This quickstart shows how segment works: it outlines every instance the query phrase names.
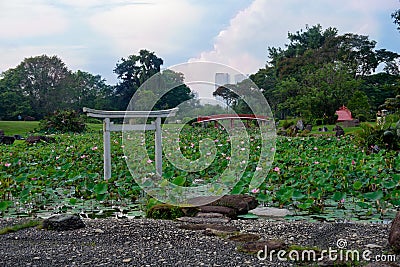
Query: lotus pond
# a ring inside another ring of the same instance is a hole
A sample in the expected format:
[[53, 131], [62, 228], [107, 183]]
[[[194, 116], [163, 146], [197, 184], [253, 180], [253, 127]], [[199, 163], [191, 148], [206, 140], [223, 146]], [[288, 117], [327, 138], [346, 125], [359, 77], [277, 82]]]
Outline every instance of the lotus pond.
[[[260, 144], [259, 132], [249, 129], [248, 133], [250, 138], [248, 163], [238, 183], [232, 189], [232, 194], [246, 193], [255, 195], [263, 205], [290, 209], [293, 214], [287, 219], [296, 219], [338, 221], [357, 220], [382, 222], [392, 219], [400, 205], [400, 156], [398, 152], [382, 150], [378, 153], [368, 154], [356, 145], [353, 135], [337, 138], [332, 136], [295, 138], [277, 137], [276, 146], [269, 148], [276, 153], [271, 168], [264, 181], [258, 188], [249, 188], [249, 184], [260, 156]], [[60, 134], [55, 136], [56, 143], [40, 143], [30, 146], [21, 140], [10, 146], [0, 145], [0, 214], [4, 217], [29, 216], [46, 216], [53, 213], [66, 212], [80, 213], [90, 217], [144, 217], [144, 208], [148, 199], [136, 183], [126, 164], [121, 134], [113, 133], [112, 138], [112, 178], [107, 181], [103, 180], [103, 139], [100, 131], [81, 134]], [[215, 142], [216, 156], [207, 169], [196, 172], [183, 171], [166, 161], [163, 165], [163, 177], [177, 185], [190, 186], [210, 182], [229, 165], [231, 145], [226, 132], [218, 129], [185, 127], [180, 134], [179, 141], [180, 150], [185, 157], [195, 159], [201, 157], [200, 144], [205, 137]], [[137, 135], [137, 142], [145, 142], [150, 159], [154, 159], [153, 134], [149, 133], [145, 136]], [[155, 164], [150, 160], [141, 164]], [[163, 142], [169, 142], [165, 135]]]

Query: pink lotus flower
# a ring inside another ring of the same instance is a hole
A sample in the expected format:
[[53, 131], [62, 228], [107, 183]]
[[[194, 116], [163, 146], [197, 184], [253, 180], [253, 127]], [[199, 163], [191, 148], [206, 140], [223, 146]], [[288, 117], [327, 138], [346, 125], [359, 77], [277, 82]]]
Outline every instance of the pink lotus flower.
[[98, 149], [98, 148], [99, 147], [95, 146], [93, 147], [92, 148], [93, 152], [94, 151]]
[[262, 170], [262, 167], [256, 167], [256, 171], [258, 171]]
[[153, 160], [149, 159], [148, 158], [147, 163], [149, 163], [149, 164], [153, 162]]
[[11, 163], [5, 163], [4, 166], [6, 167], [10, 167], [11, 165]]
[[353, 159], [351, 163], [353, 165], [355, 165], [356, 163]]
[[314, 164], [319, 164], [321, 162], [315, 161]]
[[319, 149], [316, 147], [312, 148], [316, 151]]
[[80, 158], [83, 159], [88, 157], [86, 155], [82, 155]]
[[273, 170], [276, 172], [280, 173], [280, 168], [279, 167], [275, 167]]
[[251, 190], [251, 193], [255, 194], [259, 193], [260, 190], [257, 188], [255, 188]]

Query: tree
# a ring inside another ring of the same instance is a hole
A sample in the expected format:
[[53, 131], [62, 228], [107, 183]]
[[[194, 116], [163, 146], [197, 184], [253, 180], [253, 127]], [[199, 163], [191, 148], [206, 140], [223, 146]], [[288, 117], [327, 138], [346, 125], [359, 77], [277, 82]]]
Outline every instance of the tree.
[[155, 109], [168, 109], [176, 107], [182, 103], [191, 99], [195, 97], [194, 96], [189, 87], [184, 84], [184, 75], [181, 73], [172, 71], [172, 70], [167, 69], [162, 71], [160, 75], [160, 79], [163, 85], [163, 92], [167, 91], [166, 94], [163, 94], [155, 106]]
[[25, 95], [19, 90], [18, 83], [18, 72], [14, 69], [10, 69], [3, 73], [2, 74], [0, 80], [0, 120], [16, 120], [18, 117], [18, 115], [27, 115], [32, 116], [33, 114], [30, 107], [29, 98]]
[[163, 60], [155, 55], [154, 52], [150, 52], [146, 50], [140, 50], [138, 55], [130, 55], [127, 59], [123, 58], [116, 65], [114, 72], [121, 81], [115, 88], [116, 102], [117, 109], [121, 110], [125, 110], [129, 103], [129, 102], [136, 91], [145, 81], [155, 74], [160, 72], [161, 65], [163, 64]]
[[400, 32], [400, 9], [397, 10], [391, 14], [391, 16], [394, 20], [394, 24], [398, 25], [397, 26], [397, 28]]
[[225, 104], [230, 107], [233, 107], [236, 103], [239, 97], [231, 88], [235, 86], [236, 85], [225, 85], [224, 86], [220, 86], [213, 92], [213, 96], [215, 97], [218, 96], [225, 100]]
[[72, 78], [72, 74], [61, 60], [56, 56], [51, 56], [43, 55], [41, 56], [27, 58], [14, 69], [9, 70], [3, 74], [3, 79], [6, 87], [10, 86], [17, 96], [22, 96], [29, 100], [30, 114], [37, 118], [41, 118], [45, 115], [51, 113], [56, 110], [64, 108], [70, 105], [73, 97]]
[[93, 75], [87, 72], [79, 70], [72, 74], [73, 78], [73, 82], [74, 92], [73, 102], [70, 108], [76, 109], [77, 110], [83, 107], [89, 107], [99, 109], [110, 109], [112, 104], [112, 96], [113, 90], [112, 86], [106, 84], [104, 79], [99, 75]]
[[352, 114], [353, 117], [359, 119], [359, 121], [365, 121], [370, 117], [371, 113], [368, 96], [362, 91], [358, 90], [357, 90], [350, 99], [347, 105], [347, 107], [351, 110]]
[[[289, 43], [283, 48], [268, 47], [269, 60], [265, 67], [250, 77], [256, 83], [270, 103], [277, 116], [282, 119], [289, 115], [299, 116], [300, 112], [306, 118], [311, 119], [324, 114], [333, 118], [334, 112], [339, 106], [347, 103], [355, 91], [360, 90], [365, 93], [372, 108], [380, 106], [387, 97], [392, 97], [398, 82], [373, 84], [370, 80], [379, 64], [385, 64], [384, 70], [390, 77], [399, 77], [398, 54], [384, 49], [375, 50], [376, 42], [365, 36], [350, 33], [338, 36], [338, 31], [334, 28], [323, 29], [319, 24], [294, 33], [288, 33]], [[337, 107], [335, 102], [341, 102]], [[331, 101], [335, 97], [336, 101]], [[348, 89], [343, 91], [344, 87]]]

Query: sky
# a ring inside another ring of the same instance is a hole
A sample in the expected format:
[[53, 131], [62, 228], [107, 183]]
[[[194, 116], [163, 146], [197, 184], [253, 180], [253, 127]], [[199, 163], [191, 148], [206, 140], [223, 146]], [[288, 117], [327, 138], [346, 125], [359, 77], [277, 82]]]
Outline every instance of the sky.
[[145, 49], [153, 52], [164, 60], [164, 68], [183, 63], [201, 61], [209, 61], [228, 65], [246, 74], [256, 73], [258, 69], [263, 68], [268, 60], [267, 47], [283, 47], [288, 42], [287, 37], [288, 32], [293, 33], [308, 26], [319, 24], [325, 29], [329, 27], [337, 27], [339, 34], [350, 33], [365, 35], [377, 42], [377, 47], [400, 53], [400, 34], [390, 15], [400, 7], [400, 0], [211, 0], [20, 0], [6, 1], [2, 0], [0, 4], [0, 72], [15, 67], [26, 58], [45, 54], [59, 56], [71, 71], [81, 70], [100, 75], [110, 84], [116, 84], [118, 80], [113, 70], [120, 60]]

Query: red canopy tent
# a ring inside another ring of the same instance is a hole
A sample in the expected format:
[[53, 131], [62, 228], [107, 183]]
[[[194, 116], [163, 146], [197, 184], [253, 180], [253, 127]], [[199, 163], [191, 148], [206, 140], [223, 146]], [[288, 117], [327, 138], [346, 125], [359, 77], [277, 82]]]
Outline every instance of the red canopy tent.
[[351, 121], [353, 120], [351, 112], [347, 107], [343, 105], [343, 106], [339, 108], [336, 112], [336, 113], [338, 116], [337, 122]]

